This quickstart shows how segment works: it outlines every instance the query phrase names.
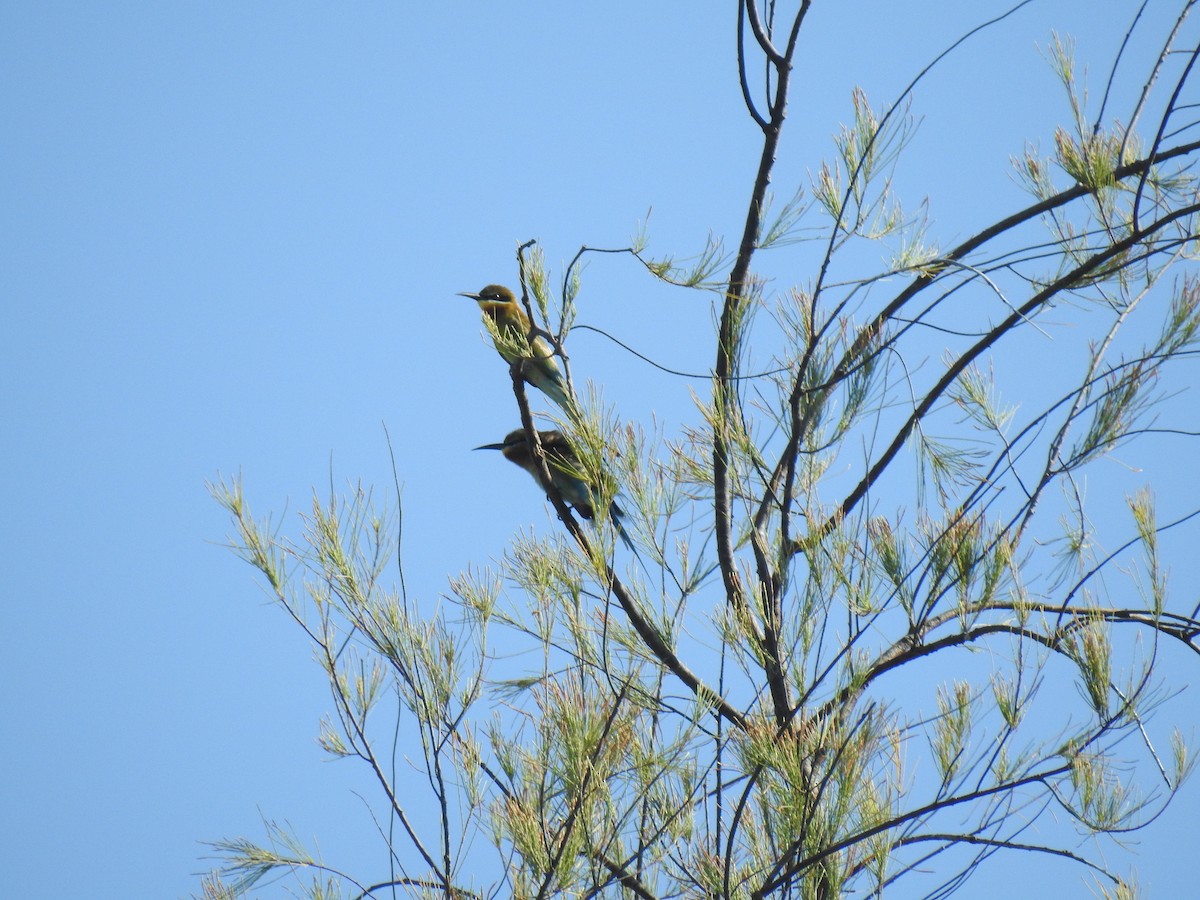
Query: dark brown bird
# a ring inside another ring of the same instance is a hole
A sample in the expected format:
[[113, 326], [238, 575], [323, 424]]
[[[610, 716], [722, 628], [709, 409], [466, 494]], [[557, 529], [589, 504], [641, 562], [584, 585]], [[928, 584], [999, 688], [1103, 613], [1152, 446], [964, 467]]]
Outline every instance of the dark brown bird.
[[[565, 436], [558, 430], [539, 430], [538, 436], [545, 455], [551, 481], [565, 502], [572, 506], [581, 517], [589, 520], [594, 517], [597, 491], [584, 480], [584, 473], [574, 449]], [[473, 448], [499, 450], [505, 458], [528, 472], [540, 486], [541, 482], [530, 443], [523, 427], [512, 431], [499, 443], [488, 444]], [[609, 504], [608, 514], [618, 534], [627, 546], [636, 550], [621, 521], [622, 512], [615, 501]]]

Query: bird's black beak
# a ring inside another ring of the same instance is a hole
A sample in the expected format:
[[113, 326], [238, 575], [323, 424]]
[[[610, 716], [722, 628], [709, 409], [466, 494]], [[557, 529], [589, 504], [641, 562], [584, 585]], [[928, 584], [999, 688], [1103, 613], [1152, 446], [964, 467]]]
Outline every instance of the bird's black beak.
[[507, 445], [503, 443], [494, 443], [474, 447], [473, 450], [479, 450], [483, 449], [498, 450], [502, 451]]
[[466, 297], [476, 301], [480, 300], [479, 294], [473, 293], [460, 292], [455, 295]]

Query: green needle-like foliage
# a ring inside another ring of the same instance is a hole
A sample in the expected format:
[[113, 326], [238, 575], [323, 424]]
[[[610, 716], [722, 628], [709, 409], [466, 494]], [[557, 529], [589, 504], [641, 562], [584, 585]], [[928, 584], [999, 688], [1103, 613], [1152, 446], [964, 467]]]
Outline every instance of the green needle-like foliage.
[[[650, 384], [674, 388], [690, 419], [632, 422], [593, 385], [572, 383], [578, 405], [543, 424], [515, 367], [497, 373], [513, 390], [512, 425], [530, 435], [553, 427], [571, 452], [523, 456], [552, 512], [547, 523], [516, 534], [502, 558], [451, 577], [444, 593], [410, 596], [398, 554], [398, 516], [361, 487], [314, 501], [294, 538], [250, 513], [239, 478], [212, 489], [233, 520], [232, 549], [261, 575], [271, 598], [307, 636], [332, 694], [317, 740], [330, 757], [363, 767], [378, 792], [366, 801], [381, 848], [379, 871], [351, 878], [269, 822], [266, 841], [217, 841], [223, 876], [204, 883], [205, 897], [247, 896], [281, 873], [305, 896], [832, 898], [907, 893], [946, 897], [973, 875], [1035, 851], [1080, 867], [1098, 893], [1134, 897], [1121, 839], [1157, 816], [1190, 775], [1195, 759], [1169, 721], [1175, 689], [1200, 651], [1196, 598], [1171, 589], [1170, 562], [1196, 543], [1200, 494], [1190, 473], [1142, 469], [1198, 435], [1194, 398], [1181, 398], [1200, 337], [1200, 208], [1194, 175], [1200, 144], [1189, 139], [1195, 84], [1164, 43], [1146, 58], [1123, 57], [1116, 74], [1137, 71], [1135, 116], [1124, 124], [1089, 96], [1070, 41], [1054, 37], [1047, 56], [1068, 97], [1048, 155], [1031, 142], [1015, 153], [1016, 176], [1032, 197], [967, 233], [938, 233], [938, 183], [902, 189], [923, 73], [889, 105], [853, 90], [823, 159], [781, 205], [769, 195], [788, 111], [812, 85], [797, 81], [810, 33], [809, 4], [742, 3], [738, 68], [748, 115], [762, 135], [744, 220], [709, 236], [694, 255], [652, 254], [644, 225], [628, 248], [583, 248], [555, 275], [533, 243], [519, 245], [512, 284], [567, 377], [576, 334], [596, 306], [584, 265], [619, 264], [682, 300], [676, 314], [709, 331], [708, 355], [686, 371], [671, 368], [677, 336], [639, 333], [639, 308], [625, 311], [630, 333], [607, 334]], [[504, 357], [529, 357], [529, 336], [488, 328]], [[447, 534], [469, 533], [446, 509]]]

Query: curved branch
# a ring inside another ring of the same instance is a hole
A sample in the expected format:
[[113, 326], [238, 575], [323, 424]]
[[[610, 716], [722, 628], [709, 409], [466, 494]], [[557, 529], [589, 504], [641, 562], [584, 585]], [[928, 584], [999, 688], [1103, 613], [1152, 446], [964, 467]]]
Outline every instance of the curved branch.
[[745, 45], [744, 26], [746, 15], [745, 9], [747, 0], [739, 0], [737, 32], [737, 60], [740, 85], [744, 103], [750, 115], [760, 128], [766, 131], [770, 125], [758, 110], [750, 91], [747, 74]]
[[1090, 868], [1115, 883], [1120, 883], [1120, 878], [1101, 866], [1082, 856], [1067, 850], [1040, 845], [1028, 844], [1008, 840], [986, 838], [978, 835], [930, 833], [930, 834], [905, 836], [898, 839], [891, 844], [894, 848], [911, 844], [935, 841], [949, 844], [962, 843], [991, 846], [1003, 849], [1012, 849], [1043, 853], [1068, 859]]
[[[1156, 158], [1157, 149], [1163, 140], [1167, 125], [1174, 110], [1191, 71], [1200, 56], [1200, 44], [1192, 50], [1184, 70], [1177, 82], [1161, 118], [1158, 128], [1146, 158], [1152, 165]], [[1148, 165], [1141, 175], [1137, 189], [1135, 193], [1131, 217], [1134, 233], [1138, 231], [1139, 208], [1143, 194], [1151, 169]]]
[[[757, 0], [740, 0], [740, 4], [745, 8], [746, 15], [750, 22], [752, 32], [760, 48], [771, 64], [778, 68], [782, 66], [787, 60], [774, 46], [764, 28], [758, 10]], [[797, 18], [801, 18], [806, 9], [802, 9]], [[808, 7], [806, 1], [803, 7]]]
[[[1141, 625], [1176, 639], [1199, 655], [1200, 623], [1197, 619], [1169, 613], [1158, 614], [1126, 608], [1090, 608], [1082, 610], [1061, 605], [1032, 603], [1022, 607], [1026, 611], [1072, 620], [1065, 626], [1056, 627], [1054, 634], [1047, 634], [1012, 623], [990, 623], [973, 627], [927, 643], [923, 637], [947, 622], [959, 617], [959, 610], [949, 610], [926, 621], [919, 632], [909, 634], [880, 653], [855, 682], [839, 691], [812, 714], [813, 719], [822, 720], [861, 695], [876, 679], [899, 666], [944, 650], [962, 646], [997, 634], [1004, 634], [1035, 642], [1056, 653], [1064, 653], [1062, 642], [1078, 619], [1085, 615], [1110, 623]], [[1018, 613], [1017, 604], [1005, 602], [995, 602], [977, 606], [972, 612], [1004, 611]]]

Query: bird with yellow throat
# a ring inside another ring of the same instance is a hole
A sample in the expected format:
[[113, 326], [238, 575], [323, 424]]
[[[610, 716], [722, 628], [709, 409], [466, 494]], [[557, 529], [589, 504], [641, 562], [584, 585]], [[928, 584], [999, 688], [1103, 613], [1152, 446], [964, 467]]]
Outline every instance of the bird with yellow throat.
[[477, 293], [458, 294], [475, 300], [485, 318], [492, 323], [491, 331], [497, 351], [510, 365], [523, 360], [522, 375], [526, 382], [541, 390], [565, 411], [574, 412], [574, 405], [566, 381], [554, 357], [553, 349], [541, 335], [532, 335], [533, 330], [528, 316], [515, 297], [512, 291], [502, 285], [488, 284]]

